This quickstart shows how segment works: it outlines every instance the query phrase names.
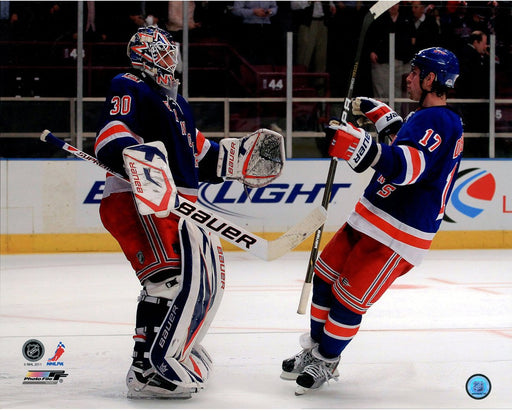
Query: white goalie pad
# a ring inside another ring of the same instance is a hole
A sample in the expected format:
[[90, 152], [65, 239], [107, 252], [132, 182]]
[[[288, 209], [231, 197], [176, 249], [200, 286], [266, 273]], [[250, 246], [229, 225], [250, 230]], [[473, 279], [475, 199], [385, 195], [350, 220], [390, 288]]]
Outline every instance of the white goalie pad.
[[255, 132], [241, 138], [225, 138], [220, 141], [219, 157], [217, 167], [217, 176], [228, 179], [237, 180], [250, 187], [256, 188], [265, 186], [277, 178], [281, 173], [285, 163], [285, 158], [284, 139], [282, 135], [271, 130], [265, 129], [260, 129]]
[[182, 266], [179, 292], [174, 299], [166, 317], [162, 323], [150, 351], [150, 361], [152, 365], [164, 378], [181, 387], [198, 388], [203, 388], [208, 378], [212, 363], [209, 356], [200, 343], [207, 332], [220, 304], [225, 286], [225, 275], [224, 254], [218, 237], [209, 234], [182, 219], [179, 226], [180, 230], [180, 241], [182, 253]]
[[160, 141], [126, 147], [123, 151], [123, 159], [125, 166], [135, 197], [138, 210], [141, 215], [155, 214], [158, 217], [167, 217], [172, 210], [177, 206], [177, 190], [168, 164], [167, 153], [164, 144]]

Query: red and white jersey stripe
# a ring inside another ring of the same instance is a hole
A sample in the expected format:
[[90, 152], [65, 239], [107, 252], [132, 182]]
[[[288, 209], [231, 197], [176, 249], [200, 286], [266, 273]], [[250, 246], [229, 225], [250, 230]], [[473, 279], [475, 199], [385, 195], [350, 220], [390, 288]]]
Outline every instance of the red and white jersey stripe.
[[403, 151], [403, 155], [405, 159], [406, 165], [403, 175], [401, 177], [394, 180], [394, 183], [398, 185], [405, 185], [414, 184], [422, 174], [424, 172], [426, 165], [424, 154], [421, 151], [409, 146], [402, 145], [397, 147]]
[[409, 262], [414, 265], [419, 264], [430, 247], [434, 237], [435, 233], [424, 232], [418, 229], [408, 225], [370, 203], [366, 198], [362, 197], [349, 217], [348, 222], [352, 227], [376, 239], [376, 240], [389, 247], [402, 256]]
[[99, 132], [97, 136], [94, 148], [97, 156], [100, 150], [115, 139], [124, 138], [130, 137], [134, 139], [134, 144], [141, 144], [144, 142], [142, 138], [131, 131], [126, 124], [120, 121], [116, 120], [110, 122], [103, 127]]

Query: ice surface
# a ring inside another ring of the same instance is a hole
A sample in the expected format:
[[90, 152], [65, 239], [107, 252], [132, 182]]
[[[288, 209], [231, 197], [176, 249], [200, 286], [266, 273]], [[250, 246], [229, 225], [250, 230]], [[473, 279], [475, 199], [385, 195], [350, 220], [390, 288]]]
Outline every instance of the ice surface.
[[[340, 366], [340, 379], [315, 392], [298, 397], [294, 395], [295, 383], [279, 379], [281, 360], [299, 351], [298, 338], [308, 327], [308, 316], [299, 316], [296, 311], [309, 253], [293, 252], [276, 261], [264, 262], [246, 253], [227, 252], [227, 284], [223, 302], [203, 344], [214, 359], [214, 369], [206, 389], [189, 400], [127, 400], [124, 380], [133, 348], [132, 336], [139, 285], [126, 260], [118, 253], [34, 255], [0, 255], [0, 408], [190, 408], [194, 409], [237, 408], [318, 408], [512, 408], [512, 252], [508, 250], [478, 250], [450, 251], [432, 250], [423, 264], [400, 279], [365, 316], [359, 333], [343, 354]], [[60, 359], [67, 376], [57, 385], [22, 385], [27, 370], [48, 368], [45, 361], [52, 356], [60, 341], [67, 348]], [[491, 395], [482, 400], [475, 400], [466, 393], [465, 384], [470, 376], [479, 373], [486, 375], [492, 383]], [[40, 340], [47, 350], [40, 366], [30, 367], [22, 354], [22, 345], [31, 337]]]

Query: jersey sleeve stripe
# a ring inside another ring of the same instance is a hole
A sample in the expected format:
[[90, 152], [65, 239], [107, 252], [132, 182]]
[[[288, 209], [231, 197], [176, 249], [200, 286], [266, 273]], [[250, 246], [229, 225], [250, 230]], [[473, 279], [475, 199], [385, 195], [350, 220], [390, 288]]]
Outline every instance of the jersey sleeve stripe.
[[98, 153], [105, 145], [114, 140], [120, 138], [132, 137], [135, 141], [134, 140], [134, 144], [143, 143], [142, 138], [133, 133], [123, 122], [119, 121], [111, 121], [99, 132], [95, 144], [95, 153]]
[[202, 160], [208, 151], [211, 145], [209, 140], [207, 139], [206, 138], [202, 132], [196, 129], [196, 138], [197, 156], [197, 160], [200, 161]]
[[402, 181], [394, 181], [398, 185], [407, 185], [414, 184], [418, 179], [421, 175], [425, 169], [425, 159], [423, 154], [421, 151], [409, 146], [399, 146], [403, 153], [405, 160], [406, 164], [406, 168], [404, 177]]
[[193, 202], [196, 202], [198, 197], [198, 190], [194, 188], [189, 188], [181, 186], [177, 186], [177, 190], [180, 195], [186, 199]]

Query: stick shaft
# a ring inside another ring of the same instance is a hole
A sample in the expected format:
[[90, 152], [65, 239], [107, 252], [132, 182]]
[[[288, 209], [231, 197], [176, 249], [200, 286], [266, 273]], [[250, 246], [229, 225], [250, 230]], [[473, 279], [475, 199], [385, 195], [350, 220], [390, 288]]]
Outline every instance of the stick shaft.
[[[270, 241], [264, 239], [201, 206], [198, 202], [194, 203], [178, 195], [180, 205], [171, 212], [203, 229], [222, 238], [241, 249], [250, 253], [264, 260], [273, 260], [289, 252], [308, 237], [321, 225], [326, 221], [326, 211], [319, 207], [313, 210], [302, 220], [277, 239]], [[72, 146], [55, 136], [50, 131], [46, 130], [41, 135], [41, 140], [52, 144], [68, 152], [85, 161], [95, 164], [117, 177], [126, 181], [126, 178], [92, 156]]]
[[[367, 31], [374, 20], [399, 1], [391, 1], [381, 0], [374, 4], [365, 16], [361, 27], [358, 44], [356, 52], [354, 64], [350, 79], [346, 98], [345, 98], [342, 112], [340, 116], [341, 125], [347, 125], [351, 104], [351, 99], [353, 94], [361, 56]], [[305, 314], [309, 297], [314, 270], [314, 266], [317, 258], [324, 226], [322, 225], [316, 232], [310, 255], [305, 279], [297, 311], [298, 314]], [[335, 177], [337, 162], [337, 158], [331, 158], [329, 170], [326, 181], [324, 195], [322, 204], [327, 211], [330, 200], [333, 182]]]
[[[198, 204], [179, 196], [179, 206], [171, 212], [206, 230], [215, 234], [238, 247], [253, 254], [262, 259], [267, 259], [268, 255], [268, 241], [254, 234], [215, 214]], [[68, 152], [81, 159], [94, 164], [102, 168], [112, 174], [116, 177], [128, 181], [125, 177], [101, 162], [97, 159], [56, 137], [50, 131], [46, 130], [41, 135], [41, 140], [52, 144]]]
[[[316, 231], [310, 255], [305, 279], [297, 311], [298, 314], [305, 314], [309, 297], [314, 270], [314, 266], [317, 258], [324, 226], [323, 224]], [[337, 166], [337, 158], [331, 158], [330, 165], [322, 202], [322, 206], [327, 210], [330, 200], [334, 178]]]

